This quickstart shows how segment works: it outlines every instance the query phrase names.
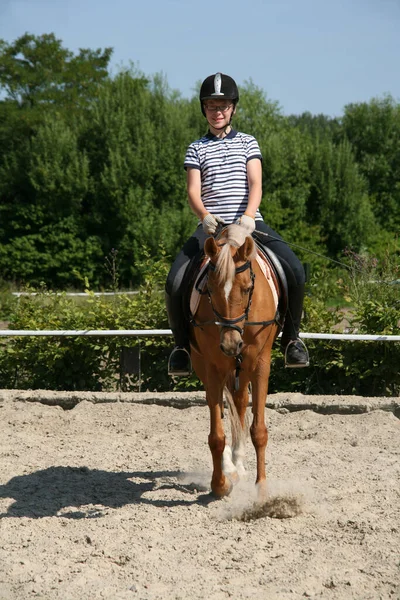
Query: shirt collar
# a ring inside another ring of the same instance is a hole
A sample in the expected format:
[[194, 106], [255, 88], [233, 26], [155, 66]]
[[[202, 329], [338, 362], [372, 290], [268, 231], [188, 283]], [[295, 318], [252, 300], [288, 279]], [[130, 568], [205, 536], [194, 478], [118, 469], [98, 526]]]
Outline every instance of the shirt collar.
[[[231, 139], [235, 138], [238, 132], [236, 130], [232, 129], [231, 130], [222, 140], [225, 139]], [[209, 131], [208, 131], [205, 137], [211, 140], [218, 140], [220, 139]]]

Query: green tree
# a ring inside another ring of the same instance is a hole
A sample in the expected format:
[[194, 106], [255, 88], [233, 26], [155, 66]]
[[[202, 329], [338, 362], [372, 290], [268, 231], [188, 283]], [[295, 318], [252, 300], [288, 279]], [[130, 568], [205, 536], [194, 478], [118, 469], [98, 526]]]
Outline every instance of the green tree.
[[[77, 146], [77, 134], [60, 119], [50, 114], [27, 145], [27, 154], [23, 157], [25, 193], [15, 195], [12, 203], [4, 203], [1, 212], [3, 225], [1, 231], [3, 244], [0, 256], [0, 264], [4, 273], [11, 279], [37, 284], [43, 281], [61, 288], [73, 282], [73, 269], [79, 270], [82, 274], [93, 278], [93, 259], [98, 260], [100, 249], [99, 239], [88, 237], [83, 227], [82, 210], [84, 199], [89, 187], [89, 169], [87, 156]], [[14, 165], [14, 161], [8, 161], [10, 170]], [[6, 173], [4, 166], [0, 173]], [[16, 168], [15, 179], [18, 173]]]
[[77, 55], [62, 47], [62, 42], [53, 33], [37, 36], [26, 33], [10, 44], [0, 39], [0, 90], [6, 93], [7, 98], [17, 103], [20, 108], [38, 108], [43, 109], [53, 105], [71, 108], [82, 101], [86, 101], [91, 98], [94, 88], [108, 77], [108, 65], [113, 49], [98, 50], [80, 49]]
[[352, 104], [346, 105], [343, 120], [343, 133], [350, 141], [354, 150], [356, 159], [360, 166], [360, 170], [368, 183], [368, 190], [371, 197], [374, 213], [382, 227], [387, 231], [398, 232], [400, 228], [400, 104], [396, 103], [391, 96], [387, 96], [382, 99], [373, 99], [368, 103]]
[[339, 118], [332, 118], [323, 114], [313, 115], [309, 112], [305, 112], [300, 115], [292, 115], [287, 118], [291, 126], [296, 127], [302, 132], [309, 135], [314, 139], [320, 139], [327, 137], [335, 141], [340, 137], [341, 131], [341, 124]]
[[126, 285], [137, 283], [140, 276], [137, 264], [141, 256], [141, 247], [146, 246], [156, 255], [160, 240], [170, 255], [174, 254], [195, 223], [187, 205], [183, 164], [184, 154], [189, 140], [187, 125], [190, 115], [188, 104], [169, 90], [162, 78], [158, 77], [151, 81], [132, 67], [102, 86], [96, 102], [81, 131], [81, 144], [89, 158], [92, 185], [88, 198], [85, 218], [88, 233], [101, 237], [105, 256], [114, 248], [118, 248], [121, 264], [121, 280]]
[[367, 246], [374, 230], [374, 218], [368, 197], [366, 183], [355, 163], [351, 145], [345, 140], [336, 146], [327, 138], [316, 142], [310, 155], [310, 163], [311, 185], [309, 198], [307, 204], [307, 219], [309, 223], [321, 226], [322, 232], [326, 240], [327, 247], [331, 255], [340, 255], [347, 246], [357, 250]]
[[86, 234], [82, 226], [82, 214], [90, 183], [88, 157], [78, 146], [77, 130], [84, 113], [88, 112], [100, 86], [108, 77], [107, 68], [112, 49], [102, 51], [80, 50], [77, 55], [62, 47], [61, 41], [52, 34], [37, 36], [26, 34], [9, 44], [0, 39], [0, 89], [5, 97], [0, 103], [0, 268], [9, 279], [37, 283], [43, 279], [50, 285], [62, 286], [73, 283], [72, 269], [77, 268], [86, 275], [93, 275], [93, 259], [98, 260], [99, 240]]

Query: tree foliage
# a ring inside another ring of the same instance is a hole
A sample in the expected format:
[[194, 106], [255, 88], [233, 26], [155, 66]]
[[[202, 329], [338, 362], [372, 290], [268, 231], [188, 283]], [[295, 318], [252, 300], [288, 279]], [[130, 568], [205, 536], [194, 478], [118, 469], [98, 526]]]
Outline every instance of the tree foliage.
[[343, 119], [343, 132], [354, 148], [356, 159], [368, 185], [368, 190], [374, 212], [380, 225], [387, 230], [398, 233], [400, 229], [400, 106], [390, 95], [380, 99], [372, 99], [369, 103], [351, 104], [345, 107], [345, 111]]
[[44, 108], [50, 105], [55, 105], [70, 109], [81, 102], [90, 101], [97, 85], [101, 83], [108, 75], [107, 67], [112, 53], [112, 49], [99, 50], [81, 49], [76, 56], [67, 49], [63, 48], [61, 41], [56, 38], [53, 33], [36, 36], [27, 33], [10, 44], [0, 39], [0, 85], [9, 99], [14, 101], [22, 108]]
[[[171, 89], [163, 75], [146, 76], [132, 65], [111, 77], [107, 71], [112, 49], [80, 50], [74, 55], [52, 34], [37, 36], [26, 34], [11, 43], [0, 41], [0, 230], [0, 269], [4, 280], [38, 285], [42, 281], [54, 288], [77, 287], [86, 276], [95, 287], [108, 285], [104, 259], [114, 250], [118, 250], [121, 286], [137, 286], [144, 278], [139, 266], [145, 247], [156, 258], [160, 240], [171, 260], [197, 223], [187, 205], [183, 161], [187, 145], [207, 131], [196, 95], [190, 101]], [[271, 101], [251, 80], [242, 87], [234, 127], [256, 136], [263, 154], [263, 197], [261, 207], [265, 220], [288, 241], [338, 259], [346, 247], [382, 255], [400, 224], [400, 107], [389, 97], [347, 106], [342, 119], [331, 119], [322, 115], [283, 116], [277, 102]], [[301, 258], [320, 269], [321, 258], [300, 251]]]

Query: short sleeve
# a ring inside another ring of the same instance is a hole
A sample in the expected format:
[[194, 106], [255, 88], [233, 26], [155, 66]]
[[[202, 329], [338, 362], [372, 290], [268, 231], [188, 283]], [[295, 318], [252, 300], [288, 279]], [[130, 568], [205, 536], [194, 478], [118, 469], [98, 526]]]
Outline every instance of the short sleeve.
[[261, 151], [259, 145], [257, 141], [254, 137], [250, 136], [249, 137], [247, 147], [247, 162], [252, 159], [257, 158], [261, 160], [262, 162], [262, 156]]
[[200, 169], [200, 163], [198, 153], [196, 148], [192, 143], [188, 148], [186, 154], [184, 162], [184, 167], [186, 171], [187, 169], [188, 168], [193, 168], [201, 170]]

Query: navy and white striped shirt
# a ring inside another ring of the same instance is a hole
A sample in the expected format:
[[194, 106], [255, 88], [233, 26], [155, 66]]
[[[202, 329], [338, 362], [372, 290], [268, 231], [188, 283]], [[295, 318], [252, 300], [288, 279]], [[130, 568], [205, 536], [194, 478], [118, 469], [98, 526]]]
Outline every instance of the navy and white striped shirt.
[[[201, 198], [205, 208], [211, 213], [219, 216], [227, 223], [232, 223], [244, 213], [247, 207], [249, 191], [247, 175], [247, 162], [255, 158], [262, 160], [261, 152], [257, 141], [253, 136], [232, 130], [223, 139], [217, 138], [210, 133], [189, 145], [184, 162], [185, 169], [190, 168], [199, 169], [201, 173]], [[256, 220], [263, 220], [258, 209], [255, 215]]]

